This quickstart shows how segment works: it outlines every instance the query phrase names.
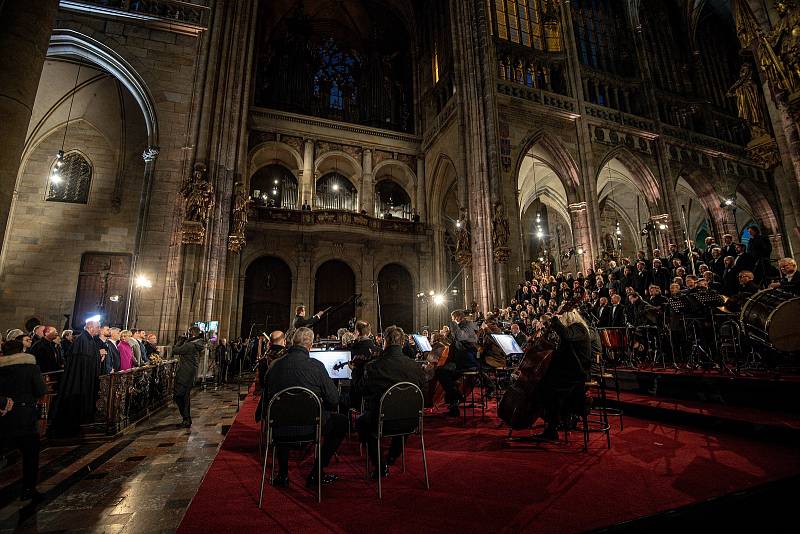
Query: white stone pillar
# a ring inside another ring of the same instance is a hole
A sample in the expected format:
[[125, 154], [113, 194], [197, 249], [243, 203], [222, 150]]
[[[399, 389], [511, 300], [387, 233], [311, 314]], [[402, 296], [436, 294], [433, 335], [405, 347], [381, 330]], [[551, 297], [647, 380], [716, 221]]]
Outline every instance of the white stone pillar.
[[425, 182], [426, 184], [425, 175], [425, 170], [424, 159], [420, 157], [421, 158], [417, 158], [416, 179], [416, 201], [414, 207], [415, 207], [420, 218], [420, 222], [427, 222], [427, 200], [425, 197]]
[[298, 208], [302, 207], [303, 202], [313, 206], [313, 199], [315, 188], [314, 163], [314, 141], [306, 138], [304, 146], [303, 166], [299, 188], [298, 203]]
[[366, 211], [368, 215], [375, 216], [374, 199], [374, 186], [373, 163], [373, 154], [371, 149], [364, 149], [362, 157], [362, 174], [361, 185], [359, 193], [359, 201], [360, 209]]

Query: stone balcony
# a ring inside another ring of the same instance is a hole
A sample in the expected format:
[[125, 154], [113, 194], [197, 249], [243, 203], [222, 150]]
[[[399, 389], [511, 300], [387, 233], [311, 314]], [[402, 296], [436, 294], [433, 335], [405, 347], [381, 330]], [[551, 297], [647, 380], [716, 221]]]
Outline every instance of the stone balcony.
[[131, 21], [136, 22], [168, 31], [190, 34], [196, 34], [208, 29], [211, 15], [207, 0], [191, 0], [187, 1], [175, 0], [60, 0], [60, 9], [88, 13], [94, 15]]
[[415, 240], [428, 234], [428, 225], [399, 218], [383, 219], [349, 211], [320, 209], [309, 211], [254, 206], [249, 209], [248, 231], [274, 231], [307, 232], [337, 234], [350, 234], [376, 238], [376, 234], [389, 234], [393, 239], [398, 237], [405, 241]]

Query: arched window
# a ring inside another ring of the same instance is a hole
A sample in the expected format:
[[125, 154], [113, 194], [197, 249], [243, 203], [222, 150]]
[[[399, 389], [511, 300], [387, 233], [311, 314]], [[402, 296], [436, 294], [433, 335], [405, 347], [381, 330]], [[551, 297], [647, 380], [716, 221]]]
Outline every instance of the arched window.
[[250, 179], [250, 195], [257, 205], [289, 209], [295, 208], [298, 203], [298, 182], [294, 175], [284, 166], [277, 164], [273, 164], [260, 168]]
[[552, 0], [494, 0], [496, 28], [494, 28], [495, 33], [499, 38], [539, 50], [558, 51], [562, 50], [560, 27], [557, 9]]
[[314, 208], [319, 209], [333, 209], [340, 210], [357, 211], [358, 207], [358, 194], [356, 189], [349, 179], [343, 175], [336, 172], [331, 172], [318, 179], [316, 183], [315, 200]]
[[71, 152], [64, 155], [61, 159], [57, 159], [52, 166], [48, 181], [46, 201], [87, 204], [92, 175], [92, 166], [84, 156], [78, 152]]
[[633, 58], [630, 52], [634, 48], [628, 37], [631, 33], [626, 29], [624, 7], [620, 3], [609, 0], [577, 0], [572, 4], [575, 17], [575, 30], [581, 63], [594, 68], [619, 75], [633, 75]]
[[396, 182], [390, 179], [380, 181], [376, 186], [375, 195], [375, 214], [377, 217], [390, 218], [401, 218], [410, 220], [412, 217], [412, 210], [411, 199], [404, 189]]

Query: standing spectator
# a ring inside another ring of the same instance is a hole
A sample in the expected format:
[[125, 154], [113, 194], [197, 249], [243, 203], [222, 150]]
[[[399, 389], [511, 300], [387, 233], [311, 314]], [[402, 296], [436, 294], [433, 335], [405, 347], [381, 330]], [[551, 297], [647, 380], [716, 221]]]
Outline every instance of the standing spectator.
[[[147, 334], [145, 341], [144, 339], [145, 354], [148, 361], [149, 361], [152, 355], [160, 356], [157, 345], [157, 338], [156, 334], [151, 332], [152, 333]], [[144, 331], [141, 332], [144, 333]]]
[[216, 375], [217, 384], [222, 384], [227, 382], [227, 376], [228, 366], [230, 362], [230, 358], [231, 350], [226, 338], [220, 338], [215, 350], [215, 361], [217, 369]]
[[58, 335], [57, 330], [53, 327], [44, 327], [41, 338], [35, 341], [28, 352], [35, 356], [37, 364], [42, 373], [46, 373], [60, 370], [63, 366], [63, 362], [60, 357], [58, 348], [55, 341]]
[[106, 356], [103, 360], [102, 367], [102, 371], [105, 375], [120, 370], [119, 352], [111, 337], [111, 328], [107, 326], [102, 326], [99, 337], [103, 344], [106, 350]]
[[147, 365], [149, 361], [147, 350], [144, 340], [145, 334], [145, 330], [133, 330], [133, 339], [139, 344], [140, 364], [138, 365]]
[[117, 346], [120, 358], [120, 371], [126, 371], [132, 368], [134, 364], [134, 354], [131, 340], [132, 332], [129, 330], [124, 330], [120, 332], [120, 340]]
[[[21, 342], [13, 340], [3, 343], [3, 355], [0, 359], [0, 400], [6, 399], [2, 404], [2, 416], [0, 416], [0, 442], [5, 446], [10, 446], [19, 449], [22, 457], [23, 473], [21, 500], [41, 500], [41, 495], [36, 489], [39, 459], [39, 438], [37, 429], [38, 413], [36, 406], [37, 400], [47, 392], [47, 388], [43, 380], [34, 356], [23, 353]], [[8, 403], [8, 398], [14, 402]]]
[[65, 359], [69, 356], [74, 339], [73, 330], [67, 329], [62, 332], [61, 337], [61, 345], [62, 353]]

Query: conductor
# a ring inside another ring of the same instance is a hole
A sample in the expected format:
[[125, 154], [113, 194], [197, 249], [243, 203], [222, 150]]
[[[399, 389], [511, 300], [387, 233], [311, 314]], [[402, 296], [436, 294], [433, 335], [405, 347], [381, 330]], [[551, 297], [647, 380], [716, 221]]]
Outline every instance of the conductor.
[[294, 329], [305, 327], [310, 328], [318, 322], [324, 314], [324, 311], [318, 312], [313, 316], [309, 319], [306, 319], [306, 310], [305, 306], [301, 305], [296, 307], [296, 315], [293, 324]]

